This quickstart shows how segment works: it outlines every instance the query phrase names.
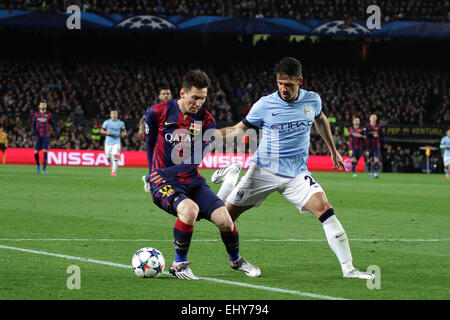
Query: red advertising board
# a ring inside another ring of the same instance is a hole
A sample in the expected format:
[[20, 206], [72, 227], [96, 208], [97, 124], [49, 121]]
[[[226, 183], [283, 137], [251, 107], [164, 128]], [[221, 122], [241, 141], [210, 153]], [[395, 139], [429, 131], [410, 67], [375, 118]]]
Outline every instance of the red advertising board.
[[[62, 166], [109, 166], [109, 164], [103, 150], [77, 150], [55, 149], [48, 150], [48, 164]], [[212, 153], [206, 155], [199, 168], [214, 169], [224, 167], [236, 161], [242, 162], [244, 170], [249, 167], [253, 154], [216, 154]], [[35, 165], [34, 154], [34, 149], [28, 148], [9, 148], [7, 151], [7, 164], [22, 164]], [[126, 167], [147, 167], [147, 159], [145, 151], [122, 151], [119, 160], [119, 166]], [[311, 171], [334, 171], [330, 156], [310, 156], [308, 160], [308, 169]], [[344, 157], [346, 171], [351, 171], [351, 162], [349, 157]], [[358, 172], [364, 171], [364, 160], [361, 158], [356, 168]], [[41, 162], [42, 160], [42, 151], [41, 153]]]

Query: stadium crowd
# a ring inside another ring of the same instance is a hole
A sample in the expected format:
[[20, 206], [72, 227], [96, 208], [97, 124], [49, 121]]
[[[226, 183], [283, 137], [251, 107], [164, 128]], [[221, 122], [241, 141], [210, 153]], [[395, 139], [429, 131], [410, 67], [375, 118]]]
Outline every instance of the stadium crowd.
[[3, 0], [0, 4], [0, 9], [19, 10], [30, 10], [47, 12], [66, 11], [67, 6], [74, 4], [79, 6], [83, 11], [98, 13], [126, 13], [159, 15], [163, 14], [172, 15], [186, 15], [195, 16], [204, 15], [227, 16], [237, 16], [253, 18], [267, 17], [301, 19], [338, 19], [363, 20], [367, 19], [366, 8], [374, 3], [380, 7], [384, 21], [409, 20], [446, 22], [450, 21], [450, 1], [446, 0], [440, 1], [423, 1], [415, 0], [405, 1], [383, 0], [374, 1], [362, 0], [215, 0], [211, 1], [203, 0], [172, 0], [168, 1], [156, 0], [35, 0]]
[[[179, 94], [179, 80], [176, 74], [182, 74], [192, 67], [200, 67], [210, 75], [212, 82], [206, 106], [220, 123], [231, 124], [245, 117], [252, 105], [261, 96], [271, 92], [276, 88], [271, 65], [257, 64], [237, 64], [230, 66], [227, 76], [235, 94], [230, 97], [223, 88], [223, 83], [212, 65], [192, 65], [164, 62], [159, 63], [140, 61], [80, 61], [73, 66], [67, 67], [56, 61], [37, 59], [26, 59], [20, 60], [1, 58], [0, 63], [0, 123], [8, 134], [9, 147], [34, 147], [30, 128], [31, 118], [41, 97], [46, 99], [49, 109], [56, 117], [60, 135], [59, 139], [53, 138], [52, 148], [81, 149], [102, 149], [102, 139], [94, 135], [92, 130], [100, 127], [103, 121], [109, 118], [109, 111], [112, 106], [119, 110], [121, 119], [127, 123], [128, 136], [122, 141], [123, 150], [145, 150], [145, 143], [137, 137], [138, 128], [137, 123], [148, 105], [157, 102], [158, 88], [169, 87], [175, 97]], [[355, 115], [366, 121], [370, 113], [377, 113], [382, 125], [401, 124], [413, 124], [420, 125], [431, 124], [450, 125], [450, 77], [444, 70], [413, 68], [375, 67], [362, 73], [356, 66], [320, 65], [307, 65], [304, 69], [304, 88], [318, 92], [321, 96], [327, 116], [334, 122], [350, 124]], [[419, 154], [411, 149], [386, 145], [385, 154], [392, 152], [394, 161], [386, 163], [386, 168], [399, 171], [417, 168]], [[328, 149], [313, 129], [310, 154], [328, 154]], [[344, 130], [335, 129], [334, 134], [340, 154], [347, 155], [348, 145]]]

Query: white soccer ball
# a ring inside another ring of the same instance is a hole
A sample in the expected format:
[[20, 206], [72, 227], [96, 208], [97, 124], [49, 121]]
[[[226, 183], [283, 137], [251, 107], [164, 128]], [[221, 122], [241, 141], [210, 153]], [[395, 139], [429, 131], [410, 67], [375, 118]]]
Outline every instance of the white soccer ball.
[[136, 275], [142, 278], [150, 278], [159, 277], [162, 273], [164, 269], [165, 265], [165, 261], [163, 256], [161, 252], [155, 248], [149, 247], [144, 247], [135, 252], [132, 258], [132, 266]]

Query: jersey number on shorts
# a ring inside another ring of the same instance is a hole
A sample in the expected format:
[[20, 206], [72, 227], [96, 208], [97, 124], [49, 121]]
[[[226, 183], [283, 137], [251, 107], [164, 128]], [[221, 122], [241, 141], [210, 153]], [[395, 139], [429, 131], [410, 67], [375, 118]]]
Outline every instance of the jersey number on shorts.
[[307, 175], [305, 175], [304, 178], [306, 180], [308, 180], [309, 178], [310, 186], [313, 186], [315, 183], [316, 185], [316, 183], [312, 177]]
[[161, 189], [159, 191], [164, 197], [168, 197], [172, 195], [175, 191], [173, 190], [171, 185], [167, 185], [165, 186]]

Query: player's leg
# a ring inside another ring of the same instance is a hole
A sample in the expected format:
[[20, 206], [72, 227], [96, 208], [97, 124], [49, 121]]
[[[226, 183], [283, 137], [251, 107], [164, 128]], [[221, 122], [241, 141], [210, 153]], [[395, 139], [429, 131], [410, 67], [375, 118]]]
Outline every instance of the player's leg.
[[195, 280], [199, 279], [195, 276], [190, 268], [187, 255], [190, 247], [195, 222], [199, 212], [199, 206], [192, 200], [183, 195], [179, 195], [174, 197], [173, 205], [176, 210], [178, 218], [175, 223], [173, 229], [175, 253], [175, 257], [169, 271], [173, 275], [181, 279], [191, 280]]
[[46, 167], [47, 169], [48, 155], [48, 151], [47, 149], [43, 149], [43, 168], [42, 172], [43, 174], [47, 174]]
[[224, 202], [231, 193], [235, 186], [239, 177], [242, 166], [239, 162], [235, 162], [230, 165], [220, 169], [216, 170], [211, 177], [211, 181], [216, 184], [222, 183], [221, 187], [216, 195]]
[[373, 151], [372, 155], [373, 157], [373, 170], [374, 178], [379, 178], [378, 171], [379, 173], [380, 165], [380, 160], [379, 158], [380, 154], [380, 150], [377, 148], [376, 147]]
[[354, 277], [366, 279], [371, 279], [373, 275], [361, 272], [353, 267], [351, 253], [346, 233], [341, 224], [335, 215], [332, 207], [329, 203], [325, 194], [321, 186], [308, 174], [301, 174], [290, 182], [282, 192], [283, 196], [297, 207], [300, 212], [304, 212], [309, 211], [321, 221], [329, 246], [335, 254], [339, 260], [344, 277]]
[[355, 178], [357, 177], [356, 170], [356, 166], [357, 162], [356, 153], [354, 150], [350, 149], [349, 151], [349, 155], [351, 158], [351, 163], [353, 178]]
[[249, 263], [240, 256], [239, 249], [239, 234], [235, 225], [222, 200], [211, 190], [209, 186], [205, 183], [191, 192], [192, 198], [198, 205], [200, 210], [199, 218], [204, 218], [214, 223], [218, 228], [223, 242], [229, 257], [230, 265], [233, 269], [243, 272], [250, 277], [258, 277], [261, 273], [259, 268]]
[[37, 173], [40, 173], [40, 167], [39, 152], [41, 148], [41, 139], [39, 138], [35, 138], [34, 158], [35, 158], [36, 165], [36, 169]]
[[368, 176], [370, 178], [372, 178], [372, 161], [371, 154], [370, 150], [366, 150], [365, 155], [366, 155], [365, 159], [367, 168]]
[[117, 171], [119, 158], [120, 152], [120, 144], [116, 144], [112, 146], [112, 170], [111, 175], [114, 176], [115, 176]]
[[450, 157], [448, 156], [446, 157], [444, 157], [444, 170], [446, 178], [448, 179], [450, 178], [449, 174], [450, 162]]
[[265, 198], [277, 189], [286, 179], [275, 175], [272, 173], [259, 167], [254, 164], [252, 164], [247, 172], [231, 192], [224, 202], [228, 210], [233, 221], [235, 221], [242, 213], [251, 208], [259, 206], [263, 202]]
[[112, 145], [108, 145], [106, 143], [104, 147], [105, 153], [105, 155], [111, 169], [112, 171], [112, 164], [111, 160], [112, 152]]

